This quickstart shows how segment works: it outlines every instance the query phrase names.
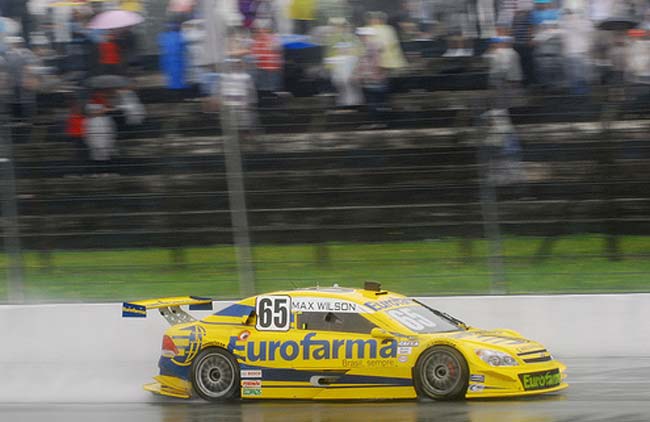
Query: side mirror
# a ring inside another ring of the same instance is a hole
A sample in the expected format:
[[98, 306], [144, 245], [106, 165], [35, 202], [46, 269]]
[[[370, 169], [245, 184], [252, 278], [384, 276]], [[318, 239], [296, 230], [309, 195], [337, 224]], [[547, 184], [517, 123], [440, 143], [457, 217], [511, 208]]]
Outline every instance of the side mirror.
[[375, 327], [371, 330], [370, 335], [375, 338], [382, 339], [393, 339], [394, 335], [383, 329]]

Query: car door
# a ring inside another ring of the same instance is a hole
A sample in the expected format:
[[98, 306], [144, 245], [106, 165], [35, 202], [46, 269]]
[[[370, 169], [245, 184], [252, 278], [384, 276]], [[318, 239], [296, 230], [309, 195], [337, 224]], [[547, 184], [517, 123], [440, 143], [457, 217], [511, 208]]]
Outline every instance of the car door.
[[373, 337], [370, 332], [378, 327], [361, 313], [352, 311], [347, 312], [337, 311], [318, 310], [296, 312], [296, 336], [301, 338], [303, 359], [296, 361], [296, 369], [303, 369], [337, 371], [345, 372], [357, 368], [379, 367], [393, 364], [397, 351], [396, 341], [392, 339], [382, 339]]

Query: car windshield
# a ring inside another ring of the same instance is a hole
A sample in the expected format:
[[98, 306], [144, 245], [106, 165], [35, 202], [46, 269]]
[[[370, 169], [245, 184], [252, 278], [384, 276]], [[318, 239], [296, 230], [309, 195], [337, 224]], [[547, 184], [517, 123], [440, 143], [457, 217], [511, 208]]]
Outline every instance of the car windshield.
[[413, 302], [415, 304], [383, 311], [390, 318], [406, 328], [415, 332], [423, 334], [463, 330], [460, 326], [461, 322], [439, 311], [432, 309], [417, 302]]

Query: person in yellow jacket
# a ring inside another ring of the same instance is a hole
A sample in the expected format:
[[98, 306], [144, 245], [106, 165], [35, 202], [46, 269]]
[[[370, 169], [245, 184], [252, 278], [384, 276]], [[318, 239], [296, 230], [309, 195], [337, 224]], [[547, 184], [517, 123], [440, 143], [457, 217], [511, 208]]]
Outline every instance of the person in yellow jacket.
[[310, 27], [316, 16], [316, 0], [292, 0], [292, 1], [289, 7], [289, 16], [294, 22], [294, 32], [298, 34], [305, 34], [309, 31]]
[[129, 11], [138, 13], [142, 13], [143, 12], [143, 8], [140, 0], [122, 0], [120, 4], [121, 9]]
[[407, 63], [402, 51], [398, 36], [394, 28], [387, 24], [387, 15], [383, 12], [371, 12], [368, 16], [368, 22], [372, 28], [376, 31], [376, 40], [381, 47], [381, 54], [380, 63], [381, 67], [390, 71], [395, 72], [406, 67]]

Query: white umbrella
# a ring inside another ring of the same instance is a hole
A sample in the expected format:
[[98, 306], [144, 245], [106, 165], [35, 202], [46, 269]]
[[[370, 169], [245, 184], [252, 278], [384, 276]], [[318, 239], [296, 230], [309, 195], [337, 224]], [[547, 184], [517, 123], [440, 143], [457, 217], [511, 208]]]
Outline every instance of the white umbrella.
[[96, 15], [87, 26], [90, 29], [106, 30], [129, 27], [136, 25], [144, 21], [144, 18], [140, 15], [136, 13], [123, 10], [110, 10]]

